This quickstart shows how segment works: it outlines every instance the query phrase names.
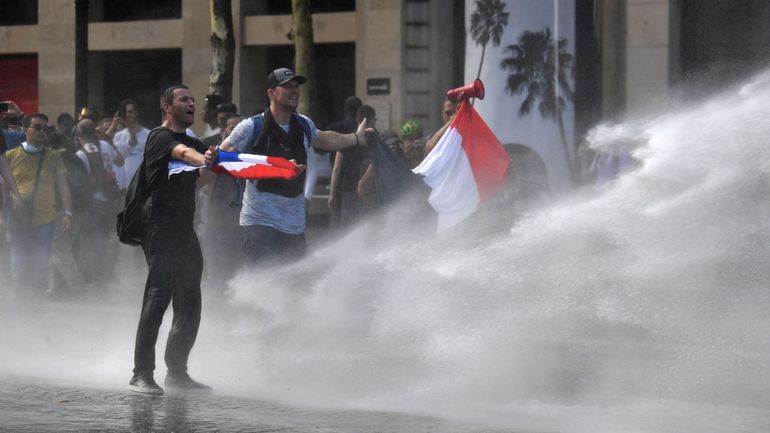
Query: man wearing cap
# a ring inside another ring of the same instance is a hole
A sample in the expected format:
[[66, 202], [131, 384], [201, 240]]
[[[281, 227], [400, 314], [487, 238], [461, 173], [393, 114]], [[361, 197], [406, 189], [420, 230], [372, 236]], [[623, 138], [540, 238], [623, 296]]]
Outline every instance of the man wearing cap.
[[[267, 93], [270, 107], [263, 113], [242, 121], [221, 145], [222, 150], [284, 157], [301, 165], [307, 165], [311, 147], [327, 151], [335, 151], [353, 146], [366, 144], [365, 128], [366, 120], [362, 121], [355, 133], [342, 134], [331, 131], [319, 131], [309, 117], [294, 112], [299, 104], [299, 86], [307, 81], [305, 77], [296, 75], [289, 68], [278, 68], [267, 76]], [[241, 232], [246, 260], [252, 264], [264, 262], [270, 258], [298, 258], [305, 252], [305, 201], [303, 193], [305, 173], [294, 179], [249, 180], [246, 186], [240, 218]]]

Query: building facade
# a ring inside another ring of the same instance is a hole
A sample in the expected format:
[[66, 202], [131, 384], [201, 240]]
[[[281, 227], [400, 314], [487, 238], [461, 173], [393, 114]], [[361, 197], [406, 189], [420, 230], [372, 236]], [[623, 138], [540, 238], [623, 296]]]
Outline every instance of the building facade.
[[[0, 99], [16, 99], [25, 111], [41, 111], [53, 117], [62, 112], [74, 113], [84, 102], [99, 108], [105, 116], [111, 116], [121, 98], [131, 97], [139, 102], [147, 126], [159, 123], [158, 96], [163, 87], [180, 81], [190, 86], [199, 100], [207, 93], [211, 64], [209, 0], [36, 0], [6, 0], [0, 4]], [[575, 89], [573, 143], [577, 143], [588, 128], [602, 121], [613, 121], [662, 107], [672, 100], [680, 101], [703, 96], [714, 89], [743, 79], [766, 65], [770, 59], [770, 31], [765, 24], [770, 16], [770, 3], [763, 0], [587, 0], [552, 0], [556, 6], [568, 4], [574, 11]], [[477, 0], [316, 0], [312, 1], [319, 105], [318, 124], [322, 126], [342, 116], [343, 99], [354, 94], [377, 109], [379, 129], [395, 129], [405, 119], [421, 120], [428, 131], [440, 125], [440, 105], [446, 90], [472, 80], [466, 72], [466, 51], [479, 48], [467, 45], [467, 14]], [[264, 109], [264, 78], [272, 68], [293, 64], [290, 2], [283, 0], [232, 0], [237, 53], [232, 97], [244, 115]], [[514, 16], [522, 15], [522, 10], [511, 11]], [[198, 121], [195, 130], [204, 130]]]
[[[104, 115], [111, 116], [121, 98], [131, 97], [139, 102], [147, 125], [158, 124], [157, 97], [163, 87], [178, 82], [188, 84], [200, 100], [207, 93], [211, 61], [209, 0], [147, 1], [109, 1], [39, 0], [5, 2], [0, 7], [3, 17], [0, 27], [0, 69], [5, 71], [0, 79], [0, 97], [17, 101], [25, 111], [41, 111], [53, 116], [63, 112], [74, 113], [77, 107], [86, 103], [99, 108]], [[322, 126], [341, 116], [344, 98], [354, 94], [377, 109], [379, 128], [396, 128], [402, 118], [415, 118], [433, 126], [440, 122], [439, 106], [444, 92], [462, 78], [462, 39], [445, 37], [443, 23], [453, 23], [462, 12], [462, 2], [374, 0], [313, 1], [313, 21], [320, 106], [318, 123]], [[276, 67], [293, 65], [290, 1], [232, 0], [237, 51], [232, 98], [244, 114], [251, 114], [265, 108], [264, 81], [268, 72]]]

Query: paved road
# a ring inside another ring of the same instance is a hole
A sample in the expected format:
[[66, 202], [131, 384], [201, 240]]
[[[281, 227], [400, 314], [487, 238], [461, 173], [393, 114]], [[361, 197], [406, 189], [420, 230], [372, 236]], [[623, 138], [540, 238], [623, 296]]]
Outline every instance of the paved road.
[[474, 425], [403, 414], [363, 411], [329, 411], [292, 407], [264, 401], [209, 395], [168, 395], [161, 397], [150, 397], [114, 389], [80, 388], [43, 380], [0, 375], [0, 431], [8, 432], [225, 432], [360, 433], [364, 432], [401, 433], [423, 432], [490, 433], [503, 432]]

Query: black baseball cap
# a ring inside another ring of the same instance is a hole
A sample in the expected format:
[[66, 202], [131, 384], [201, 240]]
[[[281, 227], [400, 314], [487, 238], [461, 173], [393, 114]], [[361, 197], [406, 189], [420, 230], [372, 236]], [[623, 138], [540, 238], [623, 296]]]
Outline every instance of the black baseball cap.
[[296, 75], [293, 71], [287, 68], [280, 68], [271, 72], [267, 77], [267, 87], [272, 88], [286, 83], [292, 80], [296, 80], [298, 84], [303, 84], [307, 81], [306, 77], [300, 75]]

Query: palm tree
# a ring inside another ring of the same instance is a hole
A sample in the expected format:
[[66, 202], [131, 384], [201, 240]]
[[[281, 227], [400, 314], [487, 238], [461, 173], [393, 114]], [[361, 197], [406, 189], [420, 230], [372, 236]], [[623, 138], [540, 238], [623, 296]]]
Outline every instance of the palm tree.
[[505, 3], [500, 0], [475, 0], [475, 9], [470, 18], [470, 29], [472, 37], [477, 45], [482, 45], [482, 53], [477, 76], [479, 79], [484, 59], [486, 47], [489, 41], [492, 40], [494, 46], [499, 46], [504, 29], [508, 23], [509, 13], [504, 11], [505, 7]]
[[524, 31], [518, 40], [518, 44], [509, 45], [503, 50], [511, 56], [502, 60], [500, 66], [509, 73], [506, 82], [506, 90], [510, 95], [527, 94], [518, 111], [520, 118], [529, 113], [533, 105], [537, 103], [542, 118], [552, 118], [557, 122], [568, 168], [574, 180], [574, 169], [565, 133], [562, 114], [566, 107], [567, 101], [572, 102], [574, 98], [574, 92], [570, 86], [569, 78], [574, 75], [574, 58], [567, 50], [567, 40], [561, 37], [555, 45], [550, 30], [548, 28], [539, 32]]
[[232, 92], [235, 51], [235, 44], [232, 13], [231, 0], [210, 0], [211, 40], [213, 50], [212, 67], [209, 80], [209, 93], [223, 95], [227, 101], [232, 101]]

